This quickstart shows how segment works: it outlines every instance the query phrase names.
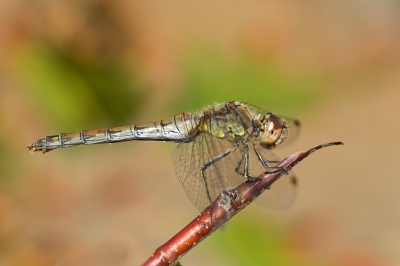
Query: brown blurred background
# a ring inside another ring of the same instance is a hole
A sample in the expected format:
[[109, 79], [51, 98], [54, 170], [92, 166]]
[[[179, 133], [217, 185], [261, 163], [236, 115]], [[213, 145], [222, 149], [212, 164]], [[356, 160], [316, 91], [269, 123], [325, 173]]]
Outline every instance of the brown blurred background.
[[146, 142], [85, 146], [32, 155], [23, 147], [39, 138], [52, 134], [144, 122], [165, 118], [183, 111], [201, 110], [204, 105], [231, 100], [249, 102], [264, 109], [300, 119], [302, 123], [301, 135], [295, 143], [278, 149], [276, 153], [281, 157], [330, 141], [344, 141], [346, 146], [329, 148], [314, 154], [294, 168], [299, 180], [298, 198], [290, 209], [274, 213], [254, 203], [229, 222], [225, 230], [216, 232], [183, 258], [182, 265], [400, 265], [400, 184], [398, 166], [400, 155], [399, 135], [400, 67], [400, 3], [394, 0], [368, 1], [204, 1], [52, 0], [13, 0], [0, 3], [0, 265], [139, 265], [159, 246], [166, 241], [199, 213], [187, 198], [174, 174], [171, 156], [175, 144]]

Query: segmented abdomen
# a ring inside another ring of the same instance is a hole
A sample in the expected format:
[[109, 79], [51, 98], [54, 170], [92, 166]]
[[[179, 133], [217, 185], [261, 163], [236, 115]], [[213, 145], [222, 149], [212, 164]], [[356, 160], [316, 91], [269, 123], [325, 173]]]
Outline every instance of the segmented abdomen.
[[180, 142], [186, 139], [193, 134], [199, 120], [198, 115], [193, 113], [182, 113], [172, 117], [154, 122], [130, 125], [131, 126], [114, 127], [91, 130], [83, 130], [79, 132], [67, 133], [61, 133], [56, 135], [46, 136], [27, 146], [28, 149], [33, 152], [40, 151], [43, 153], [59, 148], [64, 148], [84, 144], [88, 145], [91, 144], [108, 143], [138, 140], [149, 140], [175, 142]]

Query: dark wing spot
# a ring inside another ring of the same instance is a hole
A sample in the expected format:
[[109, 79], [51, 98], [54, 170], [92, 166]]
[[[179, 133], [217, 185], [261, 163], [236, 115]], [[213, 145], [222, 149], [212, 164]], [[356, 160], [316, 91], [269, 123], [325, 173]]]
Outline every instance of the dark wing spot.
[[294, 188], [295, 187], [297, 186], [297, 180], [292, 174], [290, 177], [290, 181]]

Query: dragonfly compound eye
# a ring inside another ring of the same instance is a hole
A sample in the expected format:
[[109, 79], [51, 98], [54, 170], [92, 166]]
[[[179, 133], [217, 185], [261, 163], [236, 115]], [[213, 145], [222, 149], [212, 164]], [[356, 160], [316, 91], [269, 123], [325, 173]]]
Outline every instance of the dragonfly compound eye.
[[286, 135], [286, 128], [284, 128], [282, 124], [280, 119], [274, 114], [269, 113], [271, 114], [268, 114], [264, 117], [260, 134], [260, 145], [265, 148], [270, 149], [272, 149], [283, 142], [284, 138], [281, 138], [282, 133], [285, 133], [282, 135]]

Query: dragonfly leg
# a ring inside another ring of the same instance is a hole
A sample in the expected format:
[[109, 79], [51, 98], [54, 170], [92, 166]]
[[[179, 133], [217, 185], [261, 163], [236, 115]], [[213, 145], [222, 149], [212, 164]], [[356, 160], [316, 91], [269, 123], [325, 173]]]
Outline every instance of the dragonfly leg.
[[241, 157], [241, 158], [238, 162], [235, 168], [235, 171], [240, 175], [244, 177], [244, 172], [240, 172], [240, 168], [244, 159], [243, 153]]
[[244, 168], [244, 176], [245, 178], [249, 178], [249, 157], [248, 146], [247, 144], [245, 145], [244, 158], [245, 163]]
[[208, 161], [201, 167], [201, 170], [200, 170], [204, 185], [206, 189], [207, 196], [210, 203], [211, 205], [212, 201], [212, 200], [210, 192], [204, 171], [213, 164], [217, 162], [228, 155], [234, 151], [235, 151], [238, 146], [238, 144], [235, 145], [235, 146], [229, 149], [225, 152], [223, 154], [219, 155]]
[[253, 146], [254, 151], [256, 154], [259, 160], [263, 166], [267, 169], [274, 169], [281, 170], [285, 171], [286, 174], [288, 174], [288, 170], [287, 169], [283, 167], [269, 166], [268, 163], [279, 163], [279, 161], [265, 160], [258, 150]]
[[[245, 145], [245, 150], [242, 154], [242, 156], [240, 160], [238, 162], [235, 168], [235, 171], [239, 174], [246, 178], [250, 181], [257, 181], [261, 180], [259, 178], [250, 176], [249, 171], [249, 158], [248, 145]], [[245, 162], [244, 169], [244, 173], [239, 170], [243, 162], [244, 160]]]

